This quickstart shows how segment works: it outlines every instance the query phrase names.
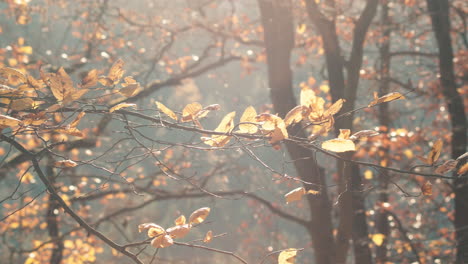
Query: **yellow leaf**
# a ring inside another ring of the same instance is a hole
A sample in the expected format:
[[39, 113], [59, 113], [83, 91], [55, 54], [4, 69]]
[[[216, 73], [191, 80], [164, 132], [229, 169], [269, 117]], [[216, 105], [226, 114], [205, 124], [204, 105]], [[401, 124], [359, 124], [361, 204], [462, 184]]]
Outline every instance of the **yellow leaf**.
[[162, 112], [174, 120], [176, 120], [177, 122], [178, 118], [177, 115], [170, 109], [163, 104], [157, 101], [156, 104], [157, 108]]
[[[218, 126], [215, 130], [215, 132], [228, 133], [232, 130], [234, 126], [234, 122], [233, 121], [236, 113], [235, 112], [231, 112], [224, 117]], [[231, 138], [231, 136], [225, 135], [214, 135], [210, 138], [205, 137], [201, 137], [205, 144], [212, 146], [221, 147], [222, 147], [228, 143]]]
[[426, 160], [427, 160], [427, 164], [432, 165], [437, 161], [440, 155], [443, 145], [443, 141], [440, 139], [438, 139], [433, 145], [433, 146], [431, 150], [428, 154]]
[[17, 126], [21, 124], [21, 120], [19, 120], [15, 118], [8, 116], [4, 115], [0, 115], [0, 127], [6, 126], [7, 127], [13, 127]]
[[13, 100], [11, 103], [10, 107], [12, 110], [19, 111], [30, 109], [32, 109], [36, 107], [35, 101], [33, 99], [29, 98], [23, 98], [21, 99]]
[[349, 139], [350, 135], [350, 130], [348, 129], [340, 129], [340, 133], [338, 137], [340, 139]]
[[302, 24], [298, 26], [297, 31], [298, 34], [303, 34], [306, 30], [307, 27], [306, 24]]
[[373, 179], [373, 172], [370, 170], [366, 170], [364, 173], [364, 177], [366, 180], [370, 180]]
[[170, 246], [174, 244], [174, 242], [171, 236], [167, 235], [159, 235], [151, 241], [151, 245], [155, 248], [165, 248]]
[[378, 233], [377, 234], [373, 234], [371, 238], [374, 243], [378, 246], [381, 246], [383, 243], [386, 237], [384, 234]]
[[84, 112], [80, 112], [77, 116], [74, 121], [71, 122], [69, 126], [73, 128], [78, 126], [79, 123], [86, 113], [83, 111]]
[[250, 106], [245, 109], [240, 119], [239, 130], [240, 133], [255, 134], [258, 130], [258, 129], [257, 125], [253, 124], [241, 124], [244, 123], [255, 123], [255, 117], [257, 116], [257, 112], [253, 106]]
[[375, 98], [377, 97], [375, 93], [374, 95], [374, 99], [368, 106], [368, 107], [372, 107], [373, 106], [381, 103], [388, 102], [400, 99], [405, 99], [405, 98], [402, 94], [397, 92], [393, 92], [385, 95], [381, 97]]
[[136, 104], [126, 103], [121, 103], [117, 105], [116, 105], [108, 110], [110, 111], [108, 112], [112, 112], [111, 113], [118, 110], [122, 108], [132, 107], [136, 107]]
[[326, 117], [335, 115], [337, 113], [340, 111], [345, 101], [344, 99], [339, 99], [334, 103], [325, 111], [323, 115]]
[[212, 241], [213, 235], [211, 230], [207, 232], [203, 240], [204, 243], [210, 243]]
[[55, 167], [69, 168], [76, 167], [78, 164], [75, 162], [71, 160], [63, 160], [61, 161], [56, 161], [54, 164]]
[[186, 105], [182, 111], [182, 122], [188, 122], [194, 120], [198, 114], [203, 108], [202, 105], [197, 102], [196, 102]]
[[185, 224], [183, 225], [177, 225], [173, 227], [167, 229], [166, 232], [169, 235], [173, 238], [182, 238], [186, 236], [189, 232], [191, 228], [191, 225], [189, 224]]
[[308, 189], [307, 194], [317, 195], [320, 194], [320, 191], [314, 190], [309, 190]]
[[457, 172], [458, 175], [462, 175], [466, 173], [468, 170], [468, 162], [466, 163], [459, 168]]
[[308, 108], [302, 105], [300, 105], [295, 107], [286, 114], [284, 121], [286, 126], [289, 126], [295, 123], [298, 123], [302, 121], [304, 114], [307, 110]]
[[203, 222], [208, 216], [210, 212], [211, 209], [208, 207], [204, 207], [195, 211], [190, 215], [189, 219], [189, 223], [193, 225], [194, 224], [199, 224]]
[[286, 203], [288, 203], [301, 200], [303, 195], [306, 193], [305, 189], [304, 187], [300, 187], [291, 191], [284, 195], [285, 199], [286, 199]]
[[339, 138], [335, 139], [328, 140], [322, 143], [322, 147], [323, 149], [335, 152], [340, 152], [355, 151], [356, 147], [353, 141], [352, 140], [344, 139], [337, 139]]
[[165, 229], [160, 226], [156, 224], [152, 223], [143, 223], [145, 224], [140, 224], [138, 227], [139, 232], [141, 232], [147, 229], [148, 229], [148, 237], [154, 237], [165, 233]]
[[426, 183], [425, 184], [421, 186], [421, 190], [423, 194], [424, 195], [428, 196], [432, 195], [432, 189], [433, 191], [432, 184], [430, 181], [426, 181]]
[[300, 104], [307, 107], [310, 107], [311, 104], [316, 101], [316, 96], [313, 90], [307, 87], [305, 87], [301, 89], [300, 98]]
[[295, 263], [295, 259], [297, 255], [297, 249], [293, 248], [291, 248], [289, 249], [284, 250], [279, 254], [278, 259], [278, 264], [293, 264]]
[[175, 221], [175, 224], [178, 225], [184, 225], [186, 223], [186, 219], [184, 215], [179, 216]]
[[32, 54], [33, 52], [33, 50], [31, 46], [23, 46], [18, 48], [18, 52], [25, 54]]

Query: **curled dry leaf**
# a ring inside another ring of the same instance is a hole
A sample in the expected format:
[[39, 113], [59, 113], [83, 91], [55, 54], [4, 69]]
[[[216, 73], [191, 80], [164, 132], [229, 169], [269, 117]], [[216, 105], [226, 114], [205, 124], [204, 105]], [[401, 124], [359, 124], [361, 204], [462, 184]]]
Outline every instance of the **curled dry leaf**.
[[441, 165], [436, 168], [435, 173], [441, 174], [445, 174], [453, 170], [457, 166], [458, 162], [459, 161], [453, 160], [451, 159], [446, 161]]
[[316, 195], [320, 194], [320, 191], [314, 190], [309, 190], [308, 189], [307, 194]]
[[158, 109], [158, 110], [162, 112], [168, 116], [172, 119], [177, 121], [178, 119], [177, 115], [170, 109], [163, 104], [157, 101], [155, 102]]
[[334, 139], [328, 140], [322, 143], [322, 147], [323, 149], [335, 152], [339, 152], [356, 151], [356, 147], [353, 141], [348, 139], [341, 139], [338, 138]]
[[378, 246], [381, 246], [383, 243], [386, 237], [384, 234], [378, 233], [377, 234], [373, 234], [371, 237], [372, 241]]
[[76, 167], [78, 164], [75, 162], [71, 160], [63, 160], [61, 161], [56, 161], [54, 164], [55, 167], [70, 168]]
[[421, 186], [421, 190], [423, 194], [423, 195], [428, 196], [432, 195], [433, 192], [432, 183], [428, 181], [425, 182], [427, 183], [425, 183]]
[[203, 240], [204, 243], [210, 243], [212, 241], [213, 235], [211, 230], [207, 232]]
[[171, 236], [167, 235], [161, 235], [159, 236], [158, 236], [151, 241], [151, 245], [155, 248], [165, 248], [170, 246], [174, 244], [174, 242]]
[[400, 99], [405, 99], [405, 98], [402, 94], [397, 92], [393, 92], [385, 95], [381, 97], [378, 97], [376, 93], [374, 93], [374, 100], [367, 106], [370, 107], [371, 107], [378, 104], [386, 102], [389, 102]]
[[193, 225], [194, 224], [199, 224], [203, 222], [208, 216], [210, 212], [211, 209], [208, 207], [204, 207], [195, 211], [190, 215], [189, 219], [189, 223]]
[[221, 106], [218, 104], [212, 104], [210, 105], [209, 105], [203, 108], [203, 110], [210, 111], [217, 111], [221, 109]]
[[300, 105], [302, 105], [308, 107], [314, 102], [316, 97], [315, 92], [311, 89], [307, 87], [305, 87], [301, 89], [300, 96]]
[[3, 127], [13, 127], [17, 126], [21, 124], [21, 120], [8, 116], [4, 115], [0, 115], [0, 126]]
[[253, 106], [250, 106], [245, 109], [240, 119], [239, 130], [238, 132], [241, 133], [253, 134], [257, 132], [259, 130], [258, 129], [257, 125], [253, 124], [243, 124], [246, 123], [255, 123], [256, 121], [257, 112]]
[[175, 221], [175, 224], [178, 225], [182, 225], [186, 224], [186, 219], [184, 215], [180, 215]]
[[193, 120], [200, 116], [198, 116], [198, 115], [203, 108], [201, 104], [197, 102], [196, 102], [186, 105], [182, 111], [182, 117], [181, 121], [184, 122], [188, 122]]
[[166, 229], [166, 233], [175, 239], [176, 238], [182, 238], [186, 236], [189, 232], [191, 228], [191, 225], [189, 224], [186, 224], [182, 225], [177, 225]]
[[350, 139], [355, 140], [366, 137], [370, 137], [374, 136], [379, 135], [379, 132], [372, 130], [362, 130], [357, 132], [352, 135], [351, 135]]
[[468, 152], [465, 152], [463, 155], [459, 156], [456, 160], [458, 161], [466, 157], [468, 157]]
[[119, 104], [118, 104], [109, 109], [110, 114], [111, 113], [118, 110], [122, 108], [132, 107], [136, 107], [136, 104], [128, 103], [121, 103]]
[[123, 68], [124, 64], [124, 60], [118, 59], [111, 67], [107, 76], [100, 76], [99, 81], [102, 85], [107, 86], [111, 86], [119, 83], [121, 78], [123, 77], [124, 72]]
[[279, 254], [278, 259], [278, 264], [293, 264], [295, 263], [295, 259], [297, 255], [297, 249], [293, 248], [291, 248], [289, 249], [284, 250]]
[[284, 195], [285, 199], [286, 199], [286, 203], [288, 203], [301, 200], [303, 195], [306, 193], [305, 189], [304, 187], [300, 187], [291, 191]]

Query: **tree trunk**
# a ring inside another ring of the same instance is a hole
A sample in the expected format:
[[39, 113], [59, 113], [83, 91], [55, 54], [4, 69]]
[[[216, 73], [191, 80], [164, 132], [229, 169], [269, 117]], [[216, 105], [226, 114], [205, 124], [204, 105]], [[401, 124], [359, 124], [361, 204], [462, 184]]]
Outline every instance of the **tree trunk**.
[[[453, 53], [450, 33], [449, 8], [449, 0], [427, 0], [427, 4], [431, 19], [434, 33], [436, 38], [439, 51], [438, 56], [439, 60], [440, 82], [445, 100], [448, 107], [452, 129], [451, 141], [452, 151], [452, 158], [456, 158], [465, 153], [467, 146], [467, 123], [462, 96], [458, 93], [455, 80], [453, 60]], [[468, 179], [465, 174], [457, 177], [454, 173], [455, 211], [455, 224], [457, 244], [457, 252], [456, 263], [460, 264], [464, 263], [468, 263]], [[467, 159], [459, 162], [459, 166], [465, 163]]]
[[[276, 112], [284, 118], [287, 112], [297, 105], [293, 92], [292, 73], [290, 66], [290, 58], [294, 43], [294, 27], [290, 1], [280, 0], [258, 0], [261, 14], [264, 31], [264, 39], [266, 47], [268, 74], [271, 98]], [[332, 232], [331, 207], [326, 188], [322, 188], [320, 195], [314, 196], [308, 196], [308, 202], [311, 214], [311, 221], [307, 228], [311, 236], [315, 255], [316, 263], [325, 264], [335, 264], [335, 247]], [[287, 149], [292, 159], [299, 177], [305, 181], [325, 185], [325, 179], [319, 167], [315, 161], [314, 153], [309, 150], [295, 144], [286, 144]], [[290, 132], [304, 138], [306, 133], [299, 126], [295, 126]], [[304, 187], [309, 190], [312, 186], [306, 184]]]

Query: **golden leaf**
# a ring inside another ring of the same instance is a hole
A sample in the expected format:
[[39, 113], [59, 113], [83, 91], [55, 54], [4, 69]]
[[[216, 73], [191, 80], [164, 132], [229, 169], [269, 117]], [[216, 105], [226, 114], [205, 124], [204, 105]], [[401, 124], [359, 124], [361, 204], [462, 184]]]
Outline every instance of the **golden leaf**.
[[377, 246], [381, 246], [383, 243], [386, 237], [384, 234], [378, 233], [377, 234], [373, 234], [371, 237], [372, 240]]
[[147, 229], [148, 229], [148, 237], [153, 237], [157, 236], [161, 234], [165, 234], [165, 229], [160, 226], [156, 224], [152, 223], [143, 223], [145, 224], [140, 224], [138, 227], [139, 232], [141, 232]]
[[402, 94], [397, 92], [393, 92], [377, 98], [376, 94], [374, 92], [374, 100], [367, 106], [370, 107], [371, 107], [378, 104], [386, 102], [389, 102], [400, 99], [405, 99], [405, 98]]
[[175, 221], [175, 224], [178, 225], [184, 225], [186, 223], [186, 219], [184, 215], [180, 215]]
[[338, 137], [340, 139], [349, 139], [350, 137], [350, 130], [348, 129], [340, 129], [340, 133]]
[[366, 170], [364, 173], [364, 177], [366, 180], [370, 180], [373, 179], [373, 172], [370, 170]]
[[446, 161], [441, 165], [436, 168], [435, 173], [441, 174], [445, 174], [451, 171], [456, 168], [458, 161], [454, 160], [451, 159]]
[[422, 190], [423, 195], [429, 196], [432, 195], [433, 191], [432, 184], [430, 181], [426, 181], [421, 187], [421, 192]]
[[30, 109], [32, 109], [36, 107], [35, 101], [33, 99], [29, 98], [23, 98], [21, 99], [13, 100], [11, 103], [10, 107], [12, 110], [19, 111]]
[[284, 250], [279, 254], [278, 259], [278, 264], [293, 264], [295, 263], [295, 259], [297, 255], [297, 249], [293, 248], [291, 248], [289, 249]]
[[440, 139], [438, 139], [433, 145], [432, 149], [431, 150], [428, 154], [426, 160], [427, 164], [432, 165], [437, 161], [440, 155], [443, 145], [443, 141]]
[[190, 215], [189, 219], [189, 223], [192, 224], [199, 224], [203, 222], [208, 216], [210, 212], [211, 209], [208, 207], [204, 207], [195, 211]]
[[[286, 138], [288, 138], [288, 134], [286, 129], [285, 127], [283, 128], [275, 127], [275, 128], [272, 133], [269, 134], [270, 138], [269, 143], [273, 145], [275, 145], [281, 141]], [[279, 150], [279, 145], [278, 148]]]
[[305, 87], [301, 89], [300, 96], [300, 105], [307, 106], [305, 107], [310, 107], [311, 104], [316, 101], [316, 96], [314, 91], [308, 87]]
[[44, 74], [43, 78], [45, 77], [47, 82], [46, 82], [50, 88], [55, 98], [59, 101], [64, 101], [65, 99], [70, 97], [74, 92], [73, 83], [70, 77], [65, 71], [62, 67], [57, 72], [56, 74], [51, 73], [47, 74]]
[[124, 66], [124, 62], [122, 59], [118, 59], [118, 60], [114, 62], [109, 71], [107, 78], [112, 81], [112, 85], [119, 83], [119, 82], [122, 77], [124, 73], [123, 66]]
[[151, 241], [151, 245], [155, 248], [165, 248], [170, 246], [174, 244], [174, 242], [171, 236], [167, 235], [159, 235]]
[[173, 238], [182, 238], [186, 236], [189, 232], [191, 228], [191, 225], [189, 224], [185, 224], [183, 225], [177, 225], [173, 227], [166, 229], [166, 233], [172, 237]]
[[303, 34], [306, 30], [307, 27], [306, 24], [302, 24], [298, 26], [297, 31], [298, 34]]
[[184, 122], [188, 122], [193, 120], [196, 119], [197, 116], [199, 112], [203, 109], [202, 105], [197, 102], [196, 102], [186, 105], [182, 111], [182, 117], [181, 121]]
[[76, 167], [78, 164], [75, 162], [71, 160], [63, 160], [61, 161], [56, 161], [54, 164], [55, 167], [70, 168]]
[[458, 175], [462, 175], [466, 173], [468, 170], [468, 162], [466, 163], [459, 168], [457, 172]]
[[66, 134], [78, 137], [84, 137], [84, 133], [79, 130], [76, 128], [68, 127], [70, 128], [59, 128], [54, 130], [55, 132], [60, 133]]
[[2, 127], [6, 126], [7, 127], [12, 127], [19, 126], [21, 124], [21, 120], [19, 120], [15, 118], [8, 116], [4, 115], [0, 115], [0, 126]]
[[128, 103], [121, 103], [117, 105], [116, 105], [109, 109], [110, 114], [111, 113], [118, 110], [122, 108], [132, 107], [136, 107], [136, 104]]
[[306, 193], [305, 189], [304, 187], [300, 187], [291, 191], [284, 195], [285, 199], [286, 199], [286, 203], [288, 203], [301, 200], [303, 195]]
[[328, 140], [322, 143], [322, 147], [323, 149], [335, 152], [339, 152], [356, 151], [356, 147], [353, 141], [352, 140], [344, 139], [337, 139], [339, 138], [335, 139]]
[[308, 190], [307, 193], [308, 194], [316, 195], [320, 194], [320, 191], [314, 190], [310, 189], [312, 190]]
[[27, 77], [27, 81], [28, 85], [34, 88], [35, 89], [41, 89], [43, 86], [43, 82], [36, 79], [33, 76], [29, 75]]
[[11, 76], [18, 78], [21, 82], [25, 83], [27, 82], [27, 78], [26, 77], [23, 73], [16, 69], [7, 67], [2, 67], [4, 68], [0, 68], [0, 75], [6, 76], [7, 78]]
[[213, 235], [211, 230], [207, 232], [203, 240], [204, 243], [210, 243], [212, 241]]
[[295, 123], [298, 123], [302, 121], [304, 114], [308, 109], [306, 106], [300, 105], [295, 107], [286, 114], [284, 121], [286, 126], [289, 126]]
[[[235, 112], [231, 112], [224, 117], [218, 126], [214, 131], [216, 132], [227, 133], [231, 132], [234, 126], [234, 122], [233, 121], [236, 113]], [[204, 142], [204, 143], [211, 146], [222, 147], [228, 143], [231, 138], [231, 136], [227, 135], [214, 135], [211, 137], [201, 137]]]
[[73, 128], [77, 127], [79, 123], [86, 113], [83, 111], [84, 112], [80, 112], [77, 116], [74, 121], [71, 122], [69, 126], [72, 128]]
[[257, 133], [258, 129], [257, 125], [253, 124], [241, 124], [244, 123], [255, 123], [256, 119], [254, 118], [257, 116], [257, 112], [253, 106], [250, 106], [245, 109], [240, 119], [239, 130], [238, 132], [243, 133], [252, 134]]
[[84, 89], [88, 89], [97, 85], [98, 81], [97, 69], [94, 69], [90, 71], [89, 71], [86, 76], [82, 79], [81, 83], [81, 87]]
[[119, 93], [128, 98], [134, 96], [139, 93], [142, 89], [140, 87], [139, 83], [132, 83], [134, 84], [130, 84], [125, 87], [118, 90]]
[[344, 99], [339, 99], [334, 103], [325, 111], [323, 115], [326, 117], [335, 115], [337, 113], [340, 111], [345, 101]]
[[158, 109], [165, 114], [174, 120], [176, 120], [177, 122], [178, 118], [177, 115], [170, 109], [163, 104], [157, 101], [155, 102]]

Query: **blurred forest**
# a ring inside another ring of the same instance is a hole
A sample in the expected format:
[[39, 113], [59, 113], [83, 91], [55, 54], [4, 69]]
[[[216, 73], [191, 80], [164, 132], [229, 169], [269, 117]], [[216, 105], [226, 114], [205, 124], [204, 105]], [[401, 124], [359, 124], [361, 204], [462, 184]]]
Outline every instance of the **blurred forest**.
[[467, 150], [468, 68], [467, 1], [460, 0], [108, 0], [0, 0], [0, 254], [2, 263], [49, 264], [70, 263], [313, 263], [317, 264], [468, 263], [468, 157]]

